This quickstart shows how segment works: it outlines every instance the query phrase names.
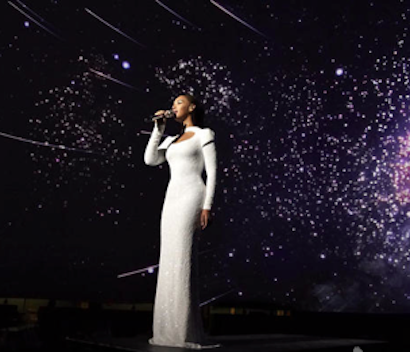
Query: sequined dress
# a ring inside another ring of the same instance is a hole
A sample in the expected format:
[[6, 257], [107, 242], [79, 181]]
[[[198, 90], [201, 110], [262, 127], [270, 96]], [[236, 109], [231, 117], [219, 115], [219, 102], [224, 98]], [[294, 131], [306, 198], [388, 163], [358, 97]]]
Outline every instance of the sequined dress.
[[[167, 161], [170, 168], [170, 178], [163, 205], [161, 217], [160, 258], [154, 309], [153, 336], [149, 342], [155, 345], [182, 347], [196, 349], [216, 347], [209, 343], [204, 335], [199, 306], [199, 299], [197, 283], [198, 267], [197, 256], [201, 209], [211, 209], [214, 196], [216, 180], [216, 154], [214, 140], [214, 132], [207, 128], [203, 129], [195, 126], [185, 128], [185, 132], [194, 132], [194, 136], [176, 143], [177, 136], [167, 137], [160, 145], [160, 140], [164, 131], [155, 126], [145, 151], [144, 160], [147, 165], [155, 166]], [[206, 174], [206, 185], [202, 176], [204, 169]]]

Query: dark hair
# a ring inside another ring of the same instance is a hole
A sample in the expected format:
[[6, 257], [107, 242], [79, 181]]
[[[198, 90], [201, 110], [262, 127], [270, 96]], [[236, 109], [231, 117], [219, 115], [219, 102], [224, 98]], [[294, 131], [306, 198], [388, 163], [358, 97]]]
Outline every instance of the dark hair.
[[192, 120], [194, 125], [200, 127], [204, 127], [205, 111], [202, 105], [198, 99], [192, 95], [190, 94], [179, 94], [186, 97], [191, 104], [195, 105], [195, 109], [191, 112]]

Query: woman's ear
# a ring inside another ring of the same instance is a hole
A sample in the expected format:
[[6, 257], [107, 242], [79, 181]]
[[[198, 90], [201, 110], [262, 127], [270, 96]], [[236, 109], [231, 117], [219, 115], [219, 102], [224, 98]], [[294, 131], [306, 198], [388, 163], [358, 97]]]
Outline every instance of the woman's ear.
[[189, 111], [190, 112], [191, 112], [195, 109], [196, 105], [192, 104], [190, 104]]

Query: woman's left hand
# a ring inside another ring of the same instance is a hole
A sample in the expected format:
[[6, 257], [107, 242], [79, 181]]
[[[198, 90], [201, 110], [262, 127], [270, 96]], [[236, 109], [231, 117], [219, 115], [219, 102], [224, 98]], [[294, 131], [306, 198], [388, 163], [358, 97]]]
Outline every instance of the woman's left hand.
[[200, 222], [202, 231], [203, 230], [209, 225], [209, 223], [211, 218], [211, 214], [210, 210], [204, 209], [203, 209], [201, 213]]

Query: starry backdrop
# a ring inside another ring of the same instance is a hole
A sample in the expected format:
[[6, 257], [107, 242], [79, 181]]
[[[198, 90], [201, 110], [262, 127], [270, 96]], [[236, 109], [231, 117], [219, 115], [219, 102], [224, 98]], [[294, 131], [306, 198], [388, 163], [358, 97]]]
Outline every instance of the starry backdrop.
[[[348, 312], [410, 312], [410, 50], [407, 36], [410, 5], [409, 1], [294, 1], [170, 0], [110, 1], [9, 0], [0, 4], [0, 107], [1, 178], [0, 227], [0, 296], [48, 297], [102, 301], [153, 302], [159, 251], [159, 220], [168, 177], [167, 164], [154, 168], [143, 165], [143, 153], [153, 125], [144, 121], [157, 110], [170, 108], [171, 102], [181, 91], [197, 94], [207, 110], [207, 124], [217, 133], [218, 179], [213, 225], [202, 234], [200, 245], [200, 288], [202, 304], [245, 304], [250, 302], [302, 310]], [[171, 120], [166, 132], [173, 135], [179, 128]]]

